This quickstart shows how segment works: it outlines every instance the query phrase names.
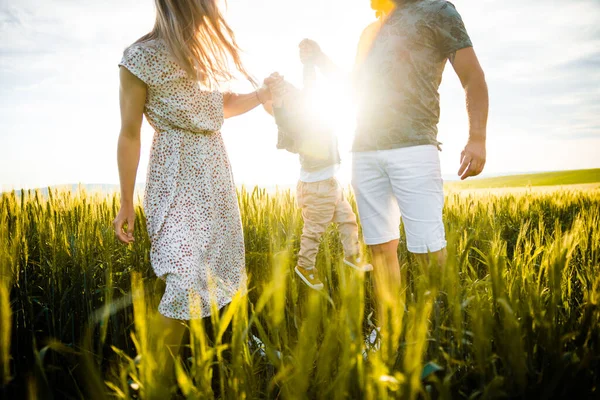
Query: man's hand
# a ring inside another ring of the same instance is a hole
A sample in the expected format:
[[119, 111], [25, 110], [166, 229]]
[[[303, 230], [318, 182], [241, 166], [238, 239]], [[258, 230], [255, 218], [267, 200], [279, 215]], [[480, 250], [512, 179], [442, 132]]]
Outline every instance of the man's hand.
[[462, 181], [469, 177], [473, 177], [478, 175], [483, 171], [486, 161], [486, 151], [485, 140], [469, 140], [463, 151], [461, 153], [461, 164], [458, 173]]
[[322, 51], [318, 43], [309, 39], [305, 39], [300, 42], [299, 47], [299, 51], [300, 59], [303, 64], [313, 64], [318, 65], [320, 61], [323, 57]]
[[449, 59], [453, 66], [461, 82], [466, 94], [466, 103], [469, 120], [469, 139], [467, 144], [461, 155], [461, 164], [458, 174], [463, 180], [469, 177], [476, 176], [481, 173], [485, 165], [486, 159], [486, 149], [485, 145], [486, 141], [488, 110], [489, 106], [488, 91], [483, 70], [472, 47], [467, 47], [449, 55]]

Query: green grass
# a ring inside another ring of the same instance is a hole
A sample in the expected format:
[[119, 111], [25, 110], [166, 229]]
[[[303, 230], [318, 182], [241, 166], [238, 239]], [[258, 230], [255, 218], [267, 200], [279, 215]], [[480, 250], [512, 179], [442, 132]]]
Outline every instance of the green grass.
[[533, 186], [531, 187], [544, 186], [571, 185], [600, 183], [600, 169], [589, 169], [585, 170], [562, 171], [517, 175], [488, 178], [472, 179], [460, 182], [448, 182], [447, 187], [453, 189], [503, 188], [506, 187], [510, 188]]
[[246, 266], [250, 277], [248, 297], [235, 299], [228, 310], [208, 324], [192, 323], [183, 363], [177, 365], [177, 385], [165, 385], [164, 355], [157, 351], [161, 338], [152, 336], [156, 307], [165, 286], [152, 275], [142, 209], [137, 208], [136, 242], [128, 248], [117, 243], [110, 225], [118, 209], [118, 197], [54, 191], [46, 198], [35, 192], [0, 196], [0, 398], [123, 398], [164, 399], [177, 392], [179, 398], [274, 399], [396, 399], [458, 398], [471, 399], [523, 398], [598, 398], [600, 370], [600, 190], [580, 190], [492, 194], [452, 193], [447, 197], [445, 211], [449, 260], [443, 271], [425, 271], [411, 259], [402, 241], [398, 251], [405, 283], [402, 301], [382, 304], [392, 318], [381, 326], [379, 347], [364, 341], [373, 331], [375, 305], [370, 276], [354, 273], [342, 265], [341, 243], [335, 226], [327, 231], [316, 262], [326, 281], [323, 293], [310, 291], [292, 274], [303, 223], [290, 192], [271, 194], [259, 189], [238, 193], [246, 245]]

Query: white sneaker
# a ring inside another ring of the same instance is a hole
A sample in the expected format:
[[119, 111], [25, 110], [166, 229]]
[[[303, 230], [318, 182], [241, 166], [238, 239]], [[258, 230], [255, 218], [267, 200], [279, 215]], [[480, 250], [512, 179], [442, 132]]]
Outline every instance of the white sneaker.
[[350, 256], [352, 257], [344, 258], [344, 263], [350, 267], [358, 271], [367, 272], [368, 272], [373, 270], [373, 266], [371, 264], [367, 263], [360, 257], [354, 256]]
[[370, 333], [368, 338], [365, 338], [365, 347], [363, 351], [363, 359], [368, 361], [369, 355], [380, 350], [381, 342], [381, 337], [380, 333], [381, 329], [380, 327], [374, 327]]
[[380, 334], [381, 328], [379, 327], [375, 327], [371, 332], [368, 339], [368, 342], [371, 347], [372, 348], [377, 351], [380, 347]]

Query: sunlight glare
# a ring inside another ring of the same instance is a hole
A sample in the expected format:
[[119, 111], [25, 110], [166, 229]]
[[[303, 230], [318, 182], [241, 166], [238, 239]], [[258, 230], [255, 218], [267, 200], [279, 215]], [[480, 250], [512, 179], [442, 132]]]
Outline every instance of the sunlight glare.
[[339, 82], [327, 82], [323, 79], [320, 79], [314, 91], [311, 95], [310, 101], [311, 113], [317, 121], [314, 122], [324, 124], [334, 131], [334, 133], [338, 140], [338, 147], [342, 161], [340, 169], [338, 172], [338, 180], [344, 184], [349, 183], [351, 174], [351, 156], [350, 152], [353, 142], [356, 123], [356, 111], [354, 102], [347, 86]]

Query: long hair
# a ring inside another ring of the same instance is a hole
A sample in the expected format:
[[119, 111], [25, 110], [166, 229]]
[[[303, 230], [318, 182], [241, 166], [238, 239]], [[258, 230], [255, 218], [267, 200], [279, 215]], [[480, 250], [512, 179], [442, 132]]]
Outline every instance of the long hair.
[[166, 45], [170, 54], [192, 79], [199, 81], [204, 87], [214, 87], [235, 77], [232, 71], [232, 61], [236, 70], [248, 79], [256, 87], [256, 82], [247, 71], [243, 65], [240, 55], [241, 51], [235, 39], [235, 35], [225, 20], [218, 5], [218, 0], [155, 0], [156, 12], [156, 22], [151, 32], [139, 39], [136, 43], [144, 42], [155, 39], [162, 39]]

